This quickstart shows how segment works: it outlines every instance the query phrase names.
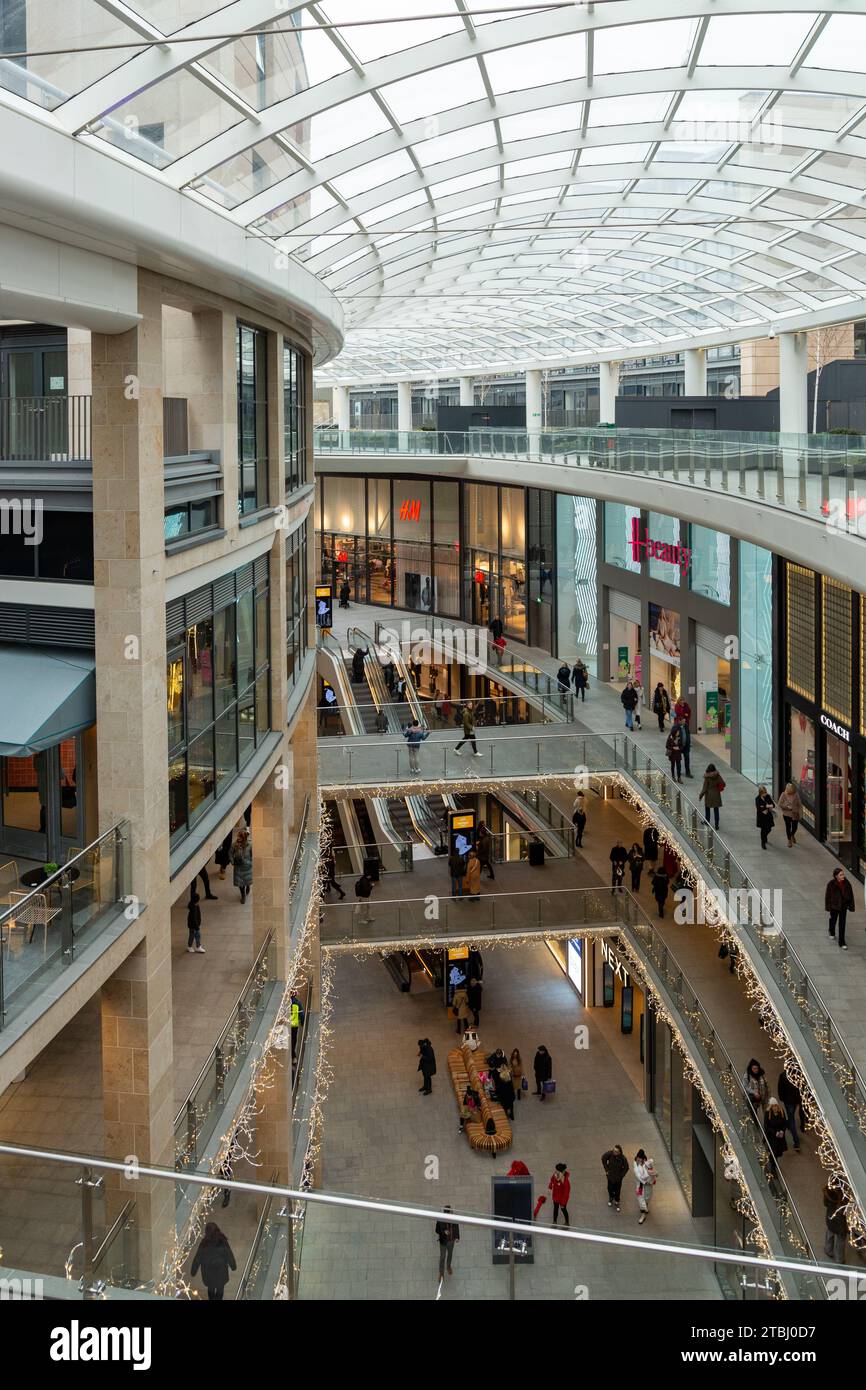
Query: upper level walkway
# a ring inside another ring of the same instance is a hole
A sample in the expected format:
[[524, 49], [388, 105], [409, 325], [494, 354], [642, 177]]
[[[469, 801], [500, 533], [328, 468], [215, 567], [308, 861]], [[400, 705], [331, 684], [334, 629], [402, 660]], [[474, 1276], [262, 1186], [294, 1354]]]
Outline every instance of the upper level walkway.
[[859, 437], [792, 435], [729, 432], [590, 429], [550, 432], [479, 430], [469, 432], [324, 430], [315, 433], [317, 472], [353, 471], [359, 464], [364, 473], [417, 472], [472, 479], [544, 487], [595, 499], [622, 501], [625, 483], [630, 504], [678, 515], [697, 524], [709, 524], [848, 582], [865, 565], [862, 541], [866, 536], [866, 440]]

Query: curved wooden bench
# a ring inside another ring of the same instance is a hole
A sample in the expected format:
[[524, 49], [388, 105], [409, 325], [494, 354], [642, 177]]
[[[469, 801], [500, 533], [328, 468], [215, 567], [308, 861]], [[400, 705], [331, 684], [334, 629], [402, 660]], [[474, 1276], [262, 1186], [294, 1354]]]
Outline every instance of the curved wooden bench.
[[[489, 1100], [479, 1082], [477, 1066], [473, 1052], [465, 1045], [448, 1053], [448, 1065], [458, 1105], [461, 1106], [467, 1086], [471, 1086], [480, 1096], [481, 1120], [471, 1120], [465, 1123], [464, 1130], [472, 1148], [495, 1155], [507, 1149], [512, 1144], [512, 1129], [503, 1107], [495, 1101]], [[495, 1132], [491, 1134], [486, 1133], [486, 1126], [489, 1119], [495, 1124]]]

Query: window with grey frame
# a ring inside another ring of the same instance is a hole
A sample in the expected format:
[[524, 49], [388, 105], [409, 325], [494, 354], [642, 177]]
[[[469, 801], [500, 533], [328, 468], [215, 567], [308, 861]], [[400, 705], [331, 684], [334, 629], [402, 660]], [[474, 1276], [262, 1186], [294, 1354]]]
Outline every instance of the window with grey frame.
[[308, 602], [307, 569], [308, 556], [307, 541], [307, 528], [306, 523], [288, 538], [286, 549], [287, 658], [287, 680], [293, 684], [297, 681], [307, 649], [307, 612]]
[[237, 326], [236, 357], [238, 401], [238, 509], [240, 515], [254, 512], [268, 505], [267, 348], [267, 332], [240, 322]]
[[269, 589], [266, 558], [176, 602], [182, 611], [167, 614], [167, 712], [169, 753], [169, 820], [172, 847], [181, 841], [236, 778], [270, 731]]
[[284, 472], [286, 492], [292, 492], [307, 483], [307, 414], [306, 405], [307, 359], [301, 352], [284, 342], [283, 352], [284, 438]]

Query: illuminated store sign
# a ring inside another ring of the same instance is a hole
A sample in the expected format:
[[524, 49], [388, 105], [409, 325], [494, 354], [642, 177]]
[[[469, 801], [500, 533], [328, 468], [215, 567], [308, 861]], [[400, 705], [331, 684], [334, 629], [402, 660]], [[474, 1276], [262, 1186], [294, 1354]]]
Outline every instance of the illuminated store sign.
[[820, 724], [832, 733], [847, 743], [851, 743], [851, 735], [849, 730], [843, 725], [839, 723], [827, 714], [820, 713]]
[[412, 521], [416, 522], [420, 520], [421, 512], [421, 499], [407, 499], [402, 502], [399, 512], [399, 517], [401, 521]]
[[633, 560], [637, 563], [641, 562], [642, 552], [650, 559], [679, 566], [683, 575], [688, 570], [693, 550], [687, 547], [653, 539], [649, 536], [648, 529], [644, 527], [642, 537], [639, 519], [635, 516], [632, 520], [630, 542]]

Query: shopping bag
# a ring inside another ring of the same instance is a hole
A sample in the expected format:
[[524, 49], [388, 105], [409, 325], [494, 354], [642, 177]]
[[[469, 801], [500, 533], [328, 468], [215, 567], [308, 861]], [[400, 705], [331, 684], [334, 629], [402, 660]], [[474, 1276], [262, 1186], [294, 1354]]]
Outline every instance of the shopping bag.
[[556, 1090], [556, 1083], [554, 1079], [549, 1079], [543, 1082], [543, 1089], [544, 1093], [550, 1095], [555, 1094]]
[[472, 1051], [477, 1050], [480, 1044], [479, 1037], [477, 1031], [473, 1029], [465, 1032], [463, 1036], [463, 1045], [468, 1047]]

